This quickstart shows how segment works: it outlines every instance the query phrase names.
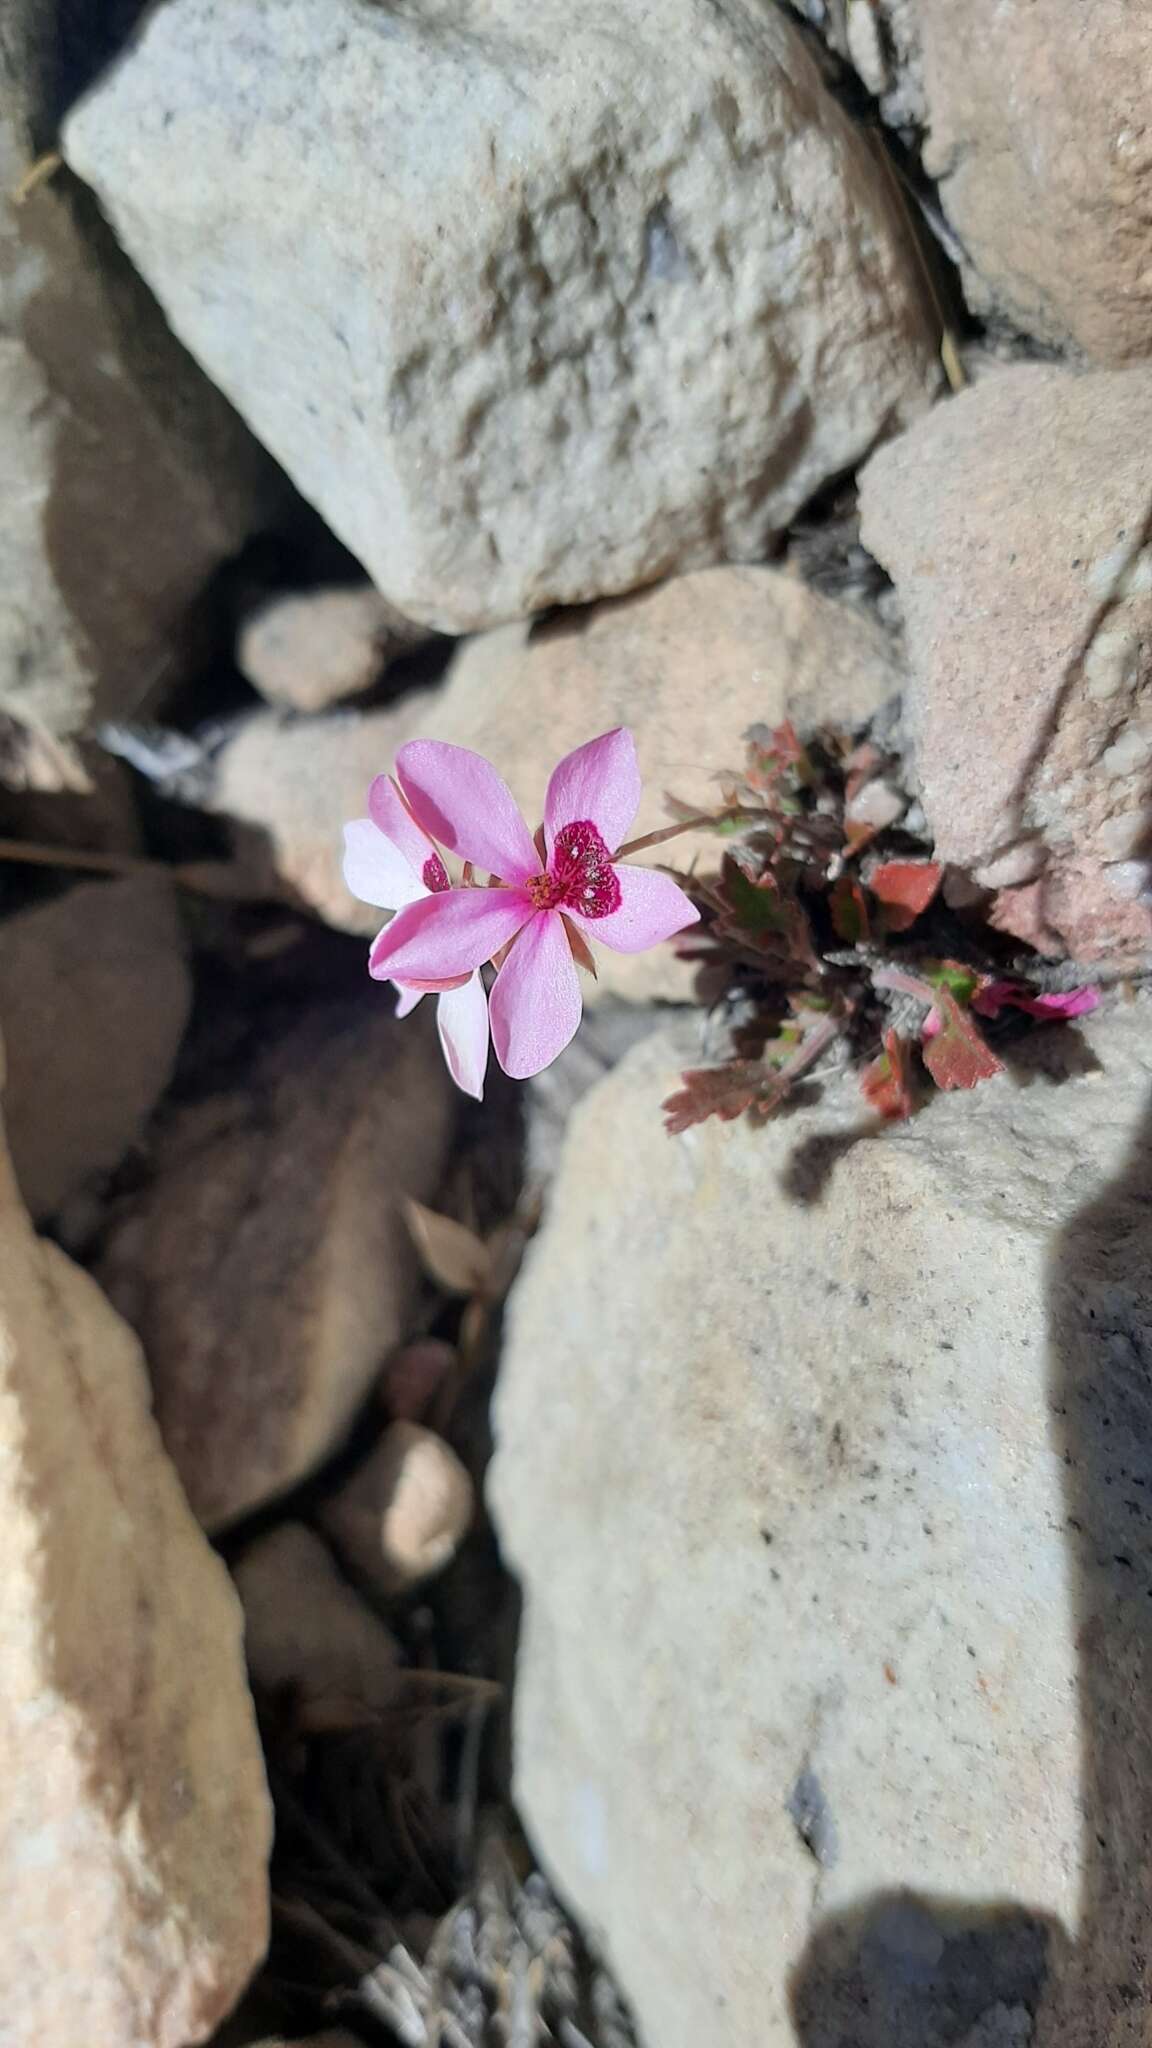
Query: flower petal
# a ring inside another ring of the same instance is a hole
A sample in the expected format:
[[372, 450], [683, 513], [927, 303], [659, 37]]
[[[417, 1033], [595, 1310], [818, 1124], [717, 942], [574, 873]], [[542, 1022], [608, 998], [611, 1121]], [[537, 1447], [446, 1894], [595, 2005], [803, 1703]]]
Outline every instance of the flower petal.
[[400, 850], [390, 841], [370, 818], [362, 818], [345, 825], [343, 871], [346, 886], [357, 899], [381, 908], [393, 910], [419, 899], [426, 891], [422, 882]]
[[437, 847], [412, 815], [392, 777], [387, 774], [378, 774], [369, 787], [369, 818], [399, 850], [412, 870], [425, 884], [424, 869], [429, 860], [436, 860], [443, 866]]
[[540, 871], [540, 862], [530, 834], [510, 791], [485, 757], [465, 748], [431, 740], [414, 740], [399, 749], [396, 766], [402, 791], [418, 821], [440, 844], [482, 869], [509, 883], [525, 882]]
[[599, 918], [589, 918], [570, 910], [566, 913], [587, 937], [624, 953], [641, 952], [699, 921], [699, 912], [678, 885], [668, 876], [654, 869], [617, 865], [612, 868], [621, 889], [622, 900], [619, 909]]
[[521, 933], [497, 975], [490, 997], [490, 1022], [493, 1042], [501, 1068], [514, 1079], [525, 1079], [541, 1071], [558, 1057], [578, 1029], [582, 1010], [580, 985], [561, 917], [553, 912], [539, 912]]
[[477, 968], [520, 930], [534, 912], [526, 891], [454, 888], [442, 893], [431, 894], [401, 910], [376, 939], [369, 955], [369, 972], [375, 979], [397, 979], [404, 982], [443, 983]]
[[400, 984], [392, 984], [397, 988], [398, 1000], [394, 1014], [399, 1019], [407, 1017], [423, 999], [426, 992], [423, 988]]
[[453, 1080], [462, 1091], [478, 1100], [482, 1099], [489, 1044], [488, 1002], [481, 976], [475, 972], [460, 988], [441, 995], [437, 1008], [438, 1030], [446, 1061]]
[[594, 824], [612, 853], [623, 843], [640, 803], [641, 781], [633, 736], [627, 728], [619, 727], [588, 742], [564, 757], [551, 774], [545, 802], [544, 822], [547, 843], [550, 849], [557, 833], [566, 825], [586, 819]]

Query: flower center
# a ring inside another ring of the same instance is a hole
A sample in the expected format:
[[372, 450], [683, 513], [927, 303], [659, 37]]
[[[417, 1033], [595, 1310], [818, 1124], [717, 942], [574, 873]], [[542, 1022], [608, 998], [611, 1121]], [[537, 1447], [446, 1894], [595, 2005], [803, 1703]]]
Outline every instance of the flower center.
[[434, 851], [425, 862], [421, 872], [421, 880], [430, 893], [439, 893], [449, 890], [451, 885], [449, 876], [439, 855]]
[[556, 834], [549, 868], [526, 884], [536, 910], [570, 910], [590, 919], [606, 916], [619, 908], [623, 896], [608, 848], [594, 824], [589, 821], [576, 821], [565, 826]]

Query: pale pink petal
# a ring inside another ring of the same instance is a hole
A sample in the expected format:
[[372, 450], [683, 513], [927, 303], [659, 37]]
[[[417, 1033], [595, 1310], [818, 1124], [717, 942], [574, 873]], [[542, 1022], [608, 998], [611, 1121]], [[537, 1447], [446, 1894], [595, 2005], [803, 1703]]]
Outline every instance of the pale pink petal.
[[457, 888], [431, 895], [402, 909], [374, 942], [369, 959], [369, 971], [373, 978], [441, 984], [482, 964], [514, 936], [533, 914], [532, 901], [524, 890]]
[[487, 998], [480, 974], [474, 973], [459, 989], [440, 995], [437, 1010], [438, 1030], [447, 1065], [455, 1083], [464, 1092], [478, 1100], [482, 1099], [484, 1078], [488, 1059], [489, 1031]]
[[557, 833], [567, 824], [587, 820], [595, 825], [610, 852], [615, 852], [626, 838], [640, 802], [641, 782], [633, 736], [627, 728], [621, 726], [581, 746], [562, 759], [551, 775], [546, 797], [544, 815], [546, 842], [551, 849]]
[[469, 749], [430, 740], [415, 740], [400, 748], [396, 766], [402, 791], [417, 819], [438, 843], [481, 869], [509, 883], [524, 882], [539, 872], [541, 865], [529, 831], [508, 788], [487, 760]]
[[581, 1019], [582, 1001], [579, 981], [560, 915], [544, 911], [533, 918], [512, 947], [498, 973], [489, 999], [492, 1039], [501, 1068], [514, 1079], [525, 1079], [539, 1072], [556, 1059], [575, 1034]]
[[1004, 1006], [1014, 1007], [1035, 1017], [1052, 1021], [1069, 1020], [1091, 1012], [1098, 1007], [1100, 1000], [1099, 990], [1090, 986], [1082, 986], [1070, 991], [1038, 993], [1010, 981], [992, 980], [979, 989], [972, 999], [972, 1008], [984, 1017], [995, 1018]]
[[399, 1019], [407, 1017], [423, 999], [426, 992], [423, 988], [399, 984], [393, 984], [397, 988], [398, 1000], [394, 1015]]
[[660, 871], [618, 864], [613, 871], [620, 885], [622, 899], [618, 910], [597, 918], [585, 917], [569, 909], [567, 913], [585, 936], [618, 951], [628, 953], [644, 951], [699, 921], [699, 912], [675, 882]]
[[413, 990], [418, 996], [433, 993], [438, 994], [461, 987], [470, 978], [468, 973], [432, 979], [420, 978], [408, 978], [394, 983], [395, 987]]
[[[443, 865], [435, 845], [413, 816], [393, 778], [386, 774], [375, 777], [368, 794], [369, 814], [382, 833], [394, 843], [415, 873], [430, 887], [434, 885], [425, 871], [431, 858], [443, 872]], [[444, 871], [442, 886], [447, 885], [448, 877]]]
[[343, 871], [346, 886], [357, 899], [380, 908], [395, 910], [418, 899], [426, 893], [422, 882], [402, 853], [378, 828], [371, 818], [362, 818], [345, 825]]

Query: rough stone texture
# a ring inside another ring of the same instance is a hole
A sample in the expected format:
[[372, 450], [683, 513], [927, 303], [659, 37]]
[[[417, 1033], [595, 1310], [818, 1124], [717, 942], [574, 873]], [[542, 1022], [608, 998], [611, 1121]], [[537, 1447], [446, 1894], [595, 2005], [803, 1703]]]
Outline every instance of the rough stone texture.
[[72, 732], [88, 719], [128, 712], [161, 677], [170, 682], [179, 667], [191, 604], [219, 562], [236, 550], [275, 501], [274, 470], [233, 412], [179, 346], [90, 203], [65, 177], [41, 186], [19, 207], [11, 197], [44, 140], [38, 53], [47, 72], [62, 59], [47, 0], [8, 0], [0, 26], [0, 477], [0, 710], [55, 733]]
[[427, 638], [426, 630], [405, 619], [370, 584], [359, 587], [329, 587], [272, 598], [245, 622], [237, 642], [237, 664], [250, 683], [271, 703], [306, 713], [320, 711], [372, 687], [392, 658]]
[[101, 1270], [107, 1289], [145, 1341], [161, 1431], [200, 1520], [215, 1529], [281, 1492], [312, 1470], [338, 1443], [385, 1353], [400, 1339], [417, 1278], [415, 1256], [397, 1206], [402, 1193], [425, 1199], [433, 1192], [450, 1130], [450, 1087], [429, 1020], [397, 1025], [372, 1002], [370, 990], [363, 1002], [324, 1005], [270, 1044], [230, 1088], [178, 1109], [156, 1138], [155, 1175], [114, 1229]]
[[[533, 824], [539, 819], [550, 769], [565, 752], [618, 723], [628, 723], [636, 737], [645, 788], [635, 834], [667, 825], [666, 790], [703, 807], [716, 804], [718, 773], [744, 761], [743, 733], [755, 720], [863, 721], [903, 683], [884, 636], [869, 617], [811, 592], [781, 571], [750, 567], [704, 570], [625, 600], [561, 616], [547, 625], [504, 627], [462, 646], [437, 693], [420, 692], [383, 711], [339, 715], [295, 727], [268, 714], [241, 727], [222, 753], [212, 806], [267, 834], [276, 869], [285, 883], [332, 924], [370, 935], [379, 916], [349, 896], [340, 874], [342, 820], [363, 814], [368, 784], [407, 738], [420, 734], [476, 748], [496, 763]], [[667, 947], [646, 955], [618, 956], [599, 948], [600, 982], [585, 989], [635, 998], [684, 997], [691, 975]], [[702, 834], [653, 852], [649, 859], [715, 858], [715, 840]]]
[[325, 1544], [303, 1523], [283, 1523], [251, 1543], [234, 1569], [235, 1584], [244, 1610], [246, 1658], [253, 1682], [269, 1693], [291, 1693], [297, 1706], [334, 1711], [349, 1707], [379, 1711], [391, 1703], [396, 1694], [400, 1653], [387, 1627], [343, 1578]]
[[577, 1110], [548, 1215], [512, 1294], [496, 1406], [491, 1497], [505, 1549], [527, 1590], [516, 1699], [517, 1797], [537, 1849], [614, 1964], [645, 2038], [665, 2048], [976, 2048], [1026, 2038], [1030, 2048], [1138, 2048], [1146, 2036], [1152, 1903], [1152, 1538], [1147, 1219], [1152, 1198], [1152, 1008], [1143, 1000], [1089, 1020], [1089, 1054], [1058, 1033], [1036, 1035], [1027, 1067], [966, 1096], [938, 1097], [913, 1124], [868, 1139], [853, 1082], [765, 1130], [711, 1124], [670, 1141], [658, 1109], [680, 1066], [680, 1048], [659, 1037], [638, 1048]]
[[0, 1883], [5, 1903], [0, 1988], [5, 2048], [85, 2041], [95, 2048], [182, 2048], [205, 2037], [233, 2004], [264, 1953], [268, 1918], [266, 1868], [272, 1820], [254, 1717], [244, 1677], [239, 1607], [225, 1572], [193, 1520], [150, 1416], [146, 1371], [138, 1345], [90, 1278], [31, 1230], [6, 1159], [0, 1158]]
[[799, 0], [800, 6], [857, 70], [892, 124], [921, 131], [924, 168], [938, 182], [942, 208], [960, 240], [967, 298], [979, 313], [1001, 315], [1046, 343], [1076, 346], [1100, 363], [1118, 365], [1152, 353], [1152, 146], [1147, 123], [1145, 85], [1152, 67], [1152, 18], [1139, 0], [1099, 0], [1088, 10], [1076, 0], [1052, 0], [1042, 9], [1028, 0], [979, 0], [962, 10], [947, 0]]
[[6, 1106], [10, 1149], [23, 1196], [34, 1216], [47, 1217], [95, 1175], [115, 1167], [141, 1132], [170, 1078], [190, 1009], [191, 985], [175, 897], [164, 877], [137, 876], [81, 884], [53, 900], [0, 923], [0, 1012], [7, 1048]]
[[938, 375], [919, 276], [889, 179], [825, 88], [796, 28], [769, 0], [542, 0], [371, 7], [349, 0], [180, 0], [153, 13], [134, 51], [69, 118], [64, 143], [182, 336], [383, 590], [407, 615], [455, 632], [635, 587], [707, 561], [757, 558], [808, 497], [925, 401]]
[[942, 857], [972, 869], [985, 885], [1005, 891], [997, 913], [1005, 927], [1049, 950], [1088, 959], [1144, 958], [1152, 937], [1147, 901], [1152, 740], [1152, 493], [1143, 452], [1152, 436], [1152, 370], [1077, 374], [1051, 367], [1025, 366], [993, 373], [872, 460], [862, 478], [863, 538], [893, 576], [906, 618], [910, 682], [907, 702], [925, 808]]
[[442, 1437], [412, 1421], [392, 1421], [373, 1453], [319, 1511], [321, 1525], [348, 1563], [362, 1579], [385, 1596], [401, 1593], [429, 1578], [449, 1563], [468, 1529], [473, 1513], [473, 1488], [466, 1468]]

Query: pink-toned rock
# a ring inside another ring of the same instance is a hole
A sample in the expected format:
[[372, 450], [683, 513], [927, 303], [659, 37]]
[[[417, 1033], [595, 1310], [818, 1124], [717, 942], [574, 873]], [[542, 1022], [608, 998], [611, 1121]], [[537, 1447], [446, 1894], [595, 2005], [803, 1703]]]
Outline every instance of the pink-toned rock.
[[0, 1887], [5, 1905], [0, 1950], [0, 2032], [6, 2047], [181, 2048], [204, 2039], [232, 2007], [264, 1952], [268, 1923], [267, 1876], [271, 1816], [253, 1710], [244, 1675], [239, 1605], [224, 1570], [195, 1523], [151, 1417], [146, 1369], [138, 1344], [89, 1276], [32, 1231], [0, 1142]]
[[396, 1420], [388, 1428], [376, 1449], [320, 1512], [320, 1524], [353, 1569], [385, 1596], [398, 1594], [434, 1575], [450, 1561], [472, 1521], [473, 1490], [467, 1470], [443, 1438], [413, 1422]]
[[1100, 364], [1118, 365], [1152, 355], [1152, 135], [1147, 112], [1148, 81], [1152, 73], [1152, 11], [1140, 0], [967, 0], [852, 0], [837, 10], [806, 0], [807, 6], [858, 70], [894, 125], [921, 129], [924, 166], [938, 182], [942, 205], [962, 244], [966, 293], [978, 311], [1003, 315], [1024, 331], [1057, 346], [1072, 343]]
[[290, 1694], [297, 1705], [335, 1710], [348, 1707], [378, 1711], [393, 1702], [399, 1682], [400, 1651], [386, 1626], [344, 1579], [326, 1545], [304, 1523], [286, 1521], [251, 1542], [232, 1569], [245, 1616], [245, 1650], [252, 1681], [267, 1693]]
[[996, 914], [1002, 927], [1045, 949], [1086, 960], [1143, 960], [1152, 946], [1147, 898], [1152, 820], [1152, 557], [1147, 455], [1152, 436], [1152, 370], [1077, 374], [1050, 366], [1028, 366], [994, 372], [872, 459], [862, 478], [864, 540], [893, 576], [906, 618], [910, 671], [908, 707], [923, 801], [939, 854], [999, 893]]
[[237, 643], [237, 664], [248, 680], [270, 703], [307, 713], [323, 710], [374, 685], [392, 658], [428, 639], [428, 630], [407, 620], [369, 584], [348, 587], [336, 586], [281, 595], [266, 602], [244, 622]]
[[153, 1180], [130, 1204], [111, 1236], [100, 1272], [113, 1298], [145, 1341], [160, 1427], [197, 1515], [210, 1529], [225, 1525], [291, 1486], [318, 1465], [340, 1440], [385, 1356], [399, 1341], [418, 1278], [415, 1254], [399, 1208], [403, 1195], [428, 1198], [438, 1178], [451, 1124], [451, 1090], [430, 1016], [397, 1024], [366, 988], [363, 1002], [325, 1004], [269, 1044], [229, 1088], [178, 1109], [155, 1139]]
[[[778, 569], [727, 567], [680, 577], [634, 597], [566, 613], [545, 624], [502, 627], [462, 644], [439, 691], [414, 694], [394, 707], [291, 724], [268, 712], [250, 719], [222, 751], [213, 807], [267, 834], [280, 881], [334, 925], [371, 935], [379, 915], [350, 897], [341, 877], [341, 824], [363, 811], [369, 780], [390, 765], [397, 746], [416, 733], [475, 748], [496, 763], [533, 824], [538, 820], [549, 773], [559, 756], [596, 734], [624, 722], [635, 732], [645, 786], [636, 833], [667, 825], [666, 791], [707, 809], [718, 801], [718, 774], [744, 760], [744, 732], [754, 721], [863, 721], [903, 683], [883, 634], [869, 617], [811, 591]], [[643, 956], [599, 955], [600, 981], [585, 990], [640, 999], [684, 997], [692, 976], [666, 946]], [[715, 858], [716, 838], [700, 835], [651, 852], [649, 860]]]

